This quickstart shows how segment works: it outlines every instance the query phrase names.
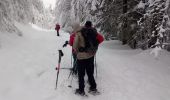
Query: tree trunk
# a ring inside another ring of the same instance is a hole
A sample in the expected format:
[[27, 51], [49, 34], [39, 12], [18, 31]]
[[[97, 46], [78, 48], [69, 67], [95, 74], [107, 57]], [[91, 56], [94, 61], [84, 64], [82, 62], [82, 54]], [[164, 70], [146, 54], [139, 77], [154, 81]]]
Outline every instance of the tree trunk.
[[[127, 17], [125, 16], [123, 20], [123, 25], [122, 29], [123, 27], [122, 32], [123, 32], [122, 35], [122, 42], [123, 46], [125, 44], [127, 44], [127, 31], [126, 33], [127, 27]], [[126, 14], [127, 12], [127, 0], [123, 0], [123, 14]]]
[[[166, 42], [169, 44], [170, 44], [170, 29], [169, 31], [168, 29], [167, 34], [168, 37]], [[169, 1], [169, 6], [167, 10], [167, 12], [170, 19], [170, 3]], [[168, 51], [170, 51], [170, 45], [168, 45], [167, 48]], [[167, 25], [168, 28], [170, 28], [170, 25]], [[170, 21], [170, 20], [169, 19], [169, 21]]]

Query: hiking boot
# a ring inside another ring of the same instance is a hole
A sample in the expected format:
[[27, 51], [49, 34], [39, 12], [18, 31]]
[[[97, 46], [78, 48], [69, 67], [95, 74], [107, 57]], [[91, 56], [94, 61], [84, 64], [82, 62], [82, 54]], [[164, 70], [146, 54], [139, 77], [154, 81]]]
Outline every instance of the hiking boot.
[[85, 96], [85, 94], [84, 90], [76, 89], [75, 92], [75, 94], [82, 95], [80, 96]]

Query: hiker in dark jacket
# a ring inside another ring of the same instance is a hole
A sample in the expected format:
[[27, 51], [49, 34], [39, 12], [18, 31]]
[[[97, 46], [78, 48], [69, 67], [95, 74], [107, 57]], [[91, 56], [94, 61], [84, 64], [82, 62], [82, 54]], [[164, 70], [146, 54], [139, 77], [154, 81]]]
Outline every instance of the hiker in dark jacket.
[[94, 32], [94, 35], [93, 33], [87, 34], [85, 34], [90, 36], [88, 37], [93, 37], [93, 40], [97, 40], [98, 44], [100, 44], [104, 39], [102, 35], [98, 34], [96, 29], [92, 27], [92, 23], [89, 21], [88, 20], [85, 24], [85, 27], [82, 28], [81, 31], [77, 32], [75, 37], [73, 45], [73, 49], [75, 50], [77, 57], [78, 76], [79, 82], [79, 87], [80, 88], [76, 89], [75, 93], [82, 95], [85, 95], [84, 88], [85, 87], [84, 82], [85, 71], [86, 71], [88, 78], [88, 79], [90, 86], [89, 91], [97, 92], [97, 86], [93, 75], [94, 73], [94, 57], [97, 51], [97, 50], [93, 52], [88, 52], [88, 48], [86, 43], [88, 42], [87, 38], [85, 36], [84, 31], [88, 31], [90, 30]]

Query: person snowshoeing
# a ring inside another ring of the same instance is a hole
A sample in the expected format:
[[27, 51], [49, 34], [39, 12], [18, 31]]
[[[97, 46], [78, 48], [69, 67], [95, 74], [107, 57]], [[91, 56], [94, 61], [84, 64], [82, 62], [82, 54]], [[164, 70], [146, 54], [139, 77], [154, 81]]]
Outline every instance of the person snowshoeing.
[[85, 24], [85, 26], [78, 31], [75, 36], [75, 38], [73, 44], [73, 48], [75, 51], [77, 58], [78, 77], [79, 81], [78, 80], [79, 87], [75, 92], [76, 94], [85, 95], [85, 91], [84, 90], [85, 86], [84, 81], [85, 72], [86, 72], [88, 77], [88, 81], [90, 85], [89, 92], [97, 92], [97, 85], [94, 78], [94, 57], [97, 51], [98, 45], [104, 40], [103, 36], [98, 33], [96, 29], [92, 27], [92, 23], [91, 21], [87, 21]]
[[55, 29], [57, 32], [57, 36], [61, 36], [59, 34], [60, 26], [57, 22]]
[[[75, 75], [77, 75], [77, 71], [78, 73], [77, 68], [77, 59], [75, 50], [73, 49], [73, 45], [76, 34], [78, 32], [81, 30], [81, 27], [79, 22], [76, 22], [72, 24], [73, 31], [72, 32], [70, 36], [69, 41], [65, 41], [65, 44], [62, 46], [65, 47], [69, 44], [71, 47], [72, 45], [72, 52], [73, 62], [73, 66], [72, 71], [74, 72], [71, 72]], [[71, 62], [71, 64], [72, 64], [72, 63]]]

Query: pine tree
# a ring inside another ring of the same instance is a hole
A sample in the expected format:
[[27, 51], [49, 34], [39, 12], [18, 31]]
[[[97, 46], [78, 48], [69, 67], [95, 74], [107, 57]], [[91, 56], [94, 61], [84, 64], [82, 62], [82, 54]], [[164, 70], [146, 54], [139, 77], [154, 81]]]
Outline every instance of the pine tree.
[[[139, 47], [145, 49], [152, 47], [156, 47], [159, 46], [162, 48], [168, 48], [169, 34], [169, 24], [167, 24], [169, 19], [169, 8], [168, 10], [169, 4], [169, 0], [92, 0], [94, 1], [88, 0], [70, 0], [70, 3], [66, 0], [58, 0], [59, 4], [60, 4], [57, 9], [56, 15], [59, 20], [64, 18], [64, 22], [62, 19], [64, 26], [65, 26], [77, 20], [81, 22], [82, 24], [87, 20], [91, 20], [94, 24], [95, 27], [99, 28], [102, 33], [104, 33], [106, 39], [108, 39], [112, 37], [118, 37], [119, 40], [122, 41], [122, 44], [126, 44], [130, 45], [130, 47], [134, 48], [138, 48]], [[66, 17], [61, 17], [61, 15], [63, 16], [64, 15]], [[69, 20], [66, 18], [69, 17]], [[69, 6], [67, 4], [68, 2]]]
[[167, 38], [166, 33], [166, 19], [167, 21], [166, 15], [167, 17], [166, 12], [166, 8], [167, 10], [166, 4], [167, 0], [154, 0], [151, 2], [152, 1], [147, 1], [147, 4], [145, 10], [146, 8], [146, 14], [145, 12], [144, 17], [141, 18], [139, 22], [139, 26], [141, 27], [138, 33], [139, 36], [140, 34], [141, 39], [138, 39], [139, 42], [143, 41], [142, 45], [140, 45], [146, 49], [147, 48], [154, 47], [158, 47], [158, 46], [162, 48], [163, 48], [163, 44], [165, 41], [166, 36]]

